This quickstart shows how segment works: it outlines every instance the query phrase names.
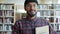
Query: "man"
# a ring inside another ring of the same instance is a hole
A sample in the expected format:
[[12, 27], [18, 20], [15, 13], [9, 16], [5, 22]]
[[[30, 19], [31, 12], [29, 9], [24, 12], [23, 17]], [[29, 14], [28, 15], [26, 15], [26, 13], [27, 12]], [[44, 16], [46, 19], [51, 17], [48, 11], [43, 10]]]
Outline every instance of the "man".
[[51, 26], [47, 20], [39, 18], [36, 17], [37, 11], [37, 7], [38, 3], [37, 0], [25, 0], [24, 7], [24, 8], [27, 12], [27, 17], [17, 21], [16, 22], [13, 29], [12, 34], [36, 34], [35, 31], [36, 26], [37, 27], [41, 27], [47, 25], [49, 25], [49, 30], [50, 28], [49, 32], [50, 30], [49, 34], [56, 34], [53, 30]]

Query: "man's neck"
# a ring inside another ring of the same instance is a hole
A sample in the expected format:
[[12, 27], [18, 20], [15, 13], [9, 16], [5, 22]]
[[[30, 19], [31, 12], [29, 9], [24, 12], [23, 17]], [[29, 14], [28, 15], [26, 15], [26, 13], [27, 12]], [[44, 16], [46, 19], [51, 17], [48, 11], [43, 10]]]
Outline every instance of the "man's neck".
[[28, 19], [32, 20], [37, 16], [29, 17], [31, 16], [27, 16]]

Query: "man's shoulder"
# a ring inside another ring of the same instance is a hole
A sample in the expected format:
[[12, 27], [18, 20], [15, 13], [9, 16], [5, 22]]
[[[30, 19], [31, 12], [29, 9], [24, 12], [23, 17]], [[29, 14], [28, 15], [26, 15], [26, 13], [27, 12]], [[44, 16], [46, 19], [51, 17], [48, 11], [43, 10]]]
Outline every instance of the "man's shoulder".
[[44, 23], [48, 23], [50, 22], [46, 19], [42, 18], [37, 18], [37, 21]]
[[25, 20], [25, 18], [21, 19], [20, 19], [15, 22], [24, 22]]
[[37, 17], [37, 20], [43, 21], [47, 21], [47, 20], [43, 18]]

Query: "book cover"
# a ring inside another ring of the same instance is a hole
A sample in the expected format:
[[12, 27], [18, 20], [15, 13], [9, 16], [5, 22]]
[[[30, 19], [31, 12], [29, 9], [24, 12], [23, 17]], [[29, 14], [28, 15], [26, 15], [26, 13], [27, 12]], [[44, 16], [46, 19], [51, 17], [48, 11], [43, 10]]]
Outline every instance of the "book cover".
[[36, 27], [36, 34], [49, 34], [49, 26], [47, 25], [48, 26]]

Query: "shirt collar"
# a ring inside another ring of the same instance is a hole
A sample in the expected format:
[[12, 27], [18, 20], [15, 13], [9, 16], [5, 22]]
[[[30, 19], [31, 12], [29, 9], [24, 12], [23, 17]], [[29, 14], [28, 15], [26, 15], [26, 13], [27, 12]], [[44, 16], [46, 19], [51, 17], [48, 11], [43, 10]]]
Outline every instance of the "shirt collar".
[[36, 21], [37, 19], [37, 17], [33, 18], [35, 19], [30, 19], [27, 15], [26, 20], [31, 21]]

